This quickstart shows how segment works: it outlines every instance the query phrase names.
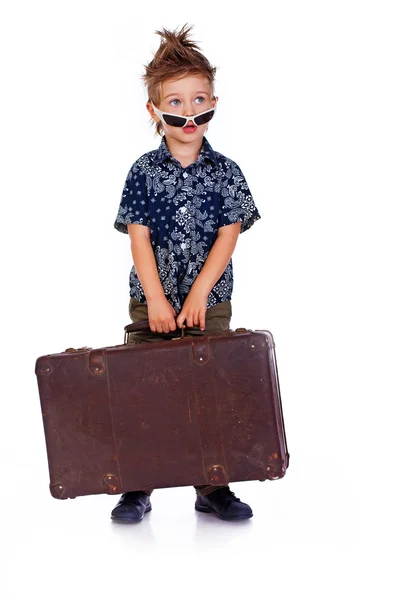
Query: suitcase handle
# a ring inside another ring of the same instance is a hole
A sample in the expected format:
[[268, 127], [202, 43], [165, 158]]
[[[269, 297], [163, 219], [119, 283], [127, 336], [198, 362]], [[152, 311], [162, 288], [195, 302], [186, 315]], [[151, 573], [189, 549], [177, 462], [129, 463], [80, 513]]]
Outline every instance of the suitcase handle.
[[[151, 329], [149, 324], [149, 320], [136, 321], [138, 322], [128, 324], [124, 328], [125, 333], [124, 340], [124, 344], [128, 343], [129, 333], [136, 332], [149, 331], [153, 333]], [[175, 331], [170, 332], [171, 336], [171, 339], [178, 339], [179, 337], [183, 338], [186, 326], [182, 328], [177, 327]], [[233, 330], [229, 329], [214, 335], [224, 335], [232, 333]], [[248, 332], [252, 330], [244, 328], [237, 328], [234, 332]]]
[[[124, 327], [125, 335], [124, 339], [124, 343], [128, 343], [128, 337], [130, 332], [136, 332], [149, 331], [153, 333], [151, 329], [149, 324], [149, 320], [141, 320], [143, 321], [138, 321], [134, 323], [129, 324]], [[169, 333], [175, 337], [184, 337], [184, 332], [185, 328], [179, 328], [177, 327], [175, 331], [172, 331]], [[167, 335], [169, 334], [164, 334]]]

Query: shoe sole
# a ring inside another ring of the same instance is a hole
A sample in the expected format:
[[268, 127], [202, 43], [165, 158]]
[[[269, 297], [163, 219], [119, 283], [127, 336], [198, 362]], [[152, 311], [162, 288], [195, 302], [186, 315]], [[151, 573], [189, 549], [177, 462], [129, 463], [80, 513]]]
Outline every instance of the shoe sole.
[[196, 504], [195, 505], [195, 510], [205, 513], [210, 513], [214, 514], [219, 518], [223, 520], [230, 521], [244, 520], [253, 517], [253, 512], [249, 515], [232, 517], [226, 517], [221, 515], [216, 511], [208, 507], [203, 507]]
[[134, 523], [142, 521], [144, 517], [144, 514], [152, 510], [152, 509], [151, 505], [150, 507], [146, 508], [142, 517], [136, 519], [130, 518], [126, 518], [114, 516], [111, 515], [111, 519], [115, 522], [122, 523]]

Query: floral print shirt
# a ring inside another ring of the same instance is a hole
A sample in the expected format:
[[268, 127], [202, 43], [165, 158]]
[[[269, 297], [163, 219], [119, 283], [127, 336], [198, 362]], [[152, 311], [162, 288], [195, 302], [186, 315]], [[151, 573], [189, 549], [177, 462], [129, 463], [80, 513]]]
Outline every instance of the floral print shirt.
[[[219, 228], [234, 223], [241, 222], [240, 234], [247, 231], [260, 216], [242, 172], [236, 163], [213, 149], [205, 137], [196, 161], [185, 168], [170, 154], [164, 135], [158, 149], [148, 152], [135, 161], [127, 176], [114, 226], [119, 232], [128, 233], [127, 225], [133, 223], [141, 224], [150, 227], [151, 243], [155, 256], [159, 277], [167, 299], [179, 314], [193, 283], [200, 272], [217, 237]], [[225, 270], [210, 292], [207, 301], [207, 308], [231, 298], [233, 287], [233, 267], [231, 258]], [[129, 278], [130, 295], [146, 304], [146, 297], [133, 264]]]

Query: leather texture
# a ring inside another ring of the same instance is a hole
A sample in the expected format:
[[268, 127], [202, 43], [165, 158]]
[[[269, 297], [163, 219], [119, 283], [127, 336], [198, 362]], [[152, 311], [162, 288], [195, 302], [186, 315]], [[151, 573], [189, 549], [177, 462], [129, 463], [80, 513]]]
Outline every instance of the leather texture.
[[[289, 463], [273, 337], [269, 331], [240, 328], [206, 336], [185, 336], [148, 344], [124, 344], [94, 349], [87, 347], [38, 357], [35, 368], [41, 404], [50, 478], [50, 491], [53, 497], [61, 499], [100, 493], [117, 494], [129, 491], [192, 485], [208, 485], [223, 486], [235, 481], [277, 479], [284, 476]], [[146, 328], [139, 322], [127, 326], [133, 331]]]

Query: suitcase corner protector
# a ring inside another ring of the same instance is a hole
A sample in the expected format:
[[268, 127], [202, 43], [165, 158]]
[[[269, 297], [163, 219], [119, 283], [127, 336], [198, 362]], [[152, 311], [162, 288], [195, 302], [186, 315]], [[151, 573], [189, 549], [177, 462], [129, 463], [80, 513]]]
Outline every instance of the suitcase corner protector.
[[214, 465], [210, 466], [208, 470], [208, 474], [210, 485], [214, 485], [218, 486], [223, 485], [228, 485], [228, 480], [227, 476], [226, 471], [223, 465], [219, 464]]
[[122, 490], [121, 489], [118, 477], [111, 473], [107, 473], [103, 476], [102, 481], [102, 485], [105, 492], [105, 493], [110, 494], [114, 494], [118, 493]]
[[69, 496], [66, 495], [66, 490], [64, 486], [59, 482], [53, 483], [50, 482], [49, 487], [50, 492], [53, 497], [53, 498], [60, 499], [65, 499]]

